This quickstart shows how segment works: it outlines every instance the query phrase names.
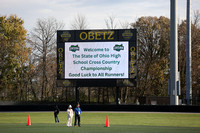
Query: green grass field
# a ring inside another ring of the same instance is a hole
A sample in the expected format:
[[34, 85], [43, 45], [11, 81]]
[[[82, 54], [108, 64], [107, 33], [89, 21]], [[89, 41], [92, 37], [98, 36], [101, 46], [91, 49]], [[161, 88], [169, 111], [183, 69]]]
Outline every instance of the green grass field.
[[[82, 127], [72, 127], [68, 128], [66, 125], [66, 112], [61, 112], [59, 115], [60, 123], [54, 123], [54, 119], [53, 112], [33, 112], [27, 113], [21, 112], [17, 113], [13, 113], [0, 113], [0, 132], [3, 133], [200, 133], [200, 114], [195, 114], [173, 113], [115, 113], [87, 112], [83, 112], [81, 116], [81, 121]], [[106, 122], [106, 116], [108, 113], [110, 126], [109, 128], [104, 127]], [[30, 114], [31, 122], [31, 126], [26, 126], [28, 117], [28, 114]]]

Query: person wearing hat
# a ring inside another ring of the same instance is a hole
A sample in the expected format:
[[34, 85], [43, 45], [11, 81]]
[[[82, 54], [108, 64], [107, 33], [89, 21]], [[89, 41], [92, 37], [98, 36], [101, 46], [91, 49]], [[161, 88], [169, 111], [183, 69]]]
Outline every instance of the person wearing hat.
[[72, 126], [73, 112], [72, 106], [70, 104], [67, 110], [67, 126], [70, 127]]
[[80, 123], [80, 119], [81, 111], [80, 104], [78, 103], [76, 108], [75, 109], [75, 119], [74, 126], [76, 126], [77, 120], [78, 118], [78, 126], [80, 127], [81, 126]]

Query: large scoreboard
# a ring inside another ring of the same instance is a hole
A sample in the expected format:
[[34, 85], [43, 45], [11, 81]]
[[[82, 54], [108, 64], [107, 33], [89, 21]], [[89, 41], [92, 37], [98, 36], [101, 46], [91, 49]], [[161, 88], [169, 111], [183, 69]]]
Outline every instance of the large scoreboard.
[[137, 31], [134, 29], [122, 29], [118, 30], [61, 30], [57, 31], [57, 86], [74, 86], [78, 87], [103, 86], [136, 86], [136, 82], [137, 64], [136, 62], [137, 58]]

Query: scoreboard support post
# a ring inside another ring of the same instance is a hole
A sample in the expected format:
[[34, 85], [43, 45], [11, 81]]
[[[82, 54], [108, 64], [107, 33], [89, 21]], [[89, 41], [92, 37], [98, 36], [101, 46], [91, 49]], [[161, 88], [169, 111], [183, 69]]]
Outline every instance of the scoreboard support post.
[[80, 103], [79, 102], [79, 87], [75, 87], [76, 99], [76, 104]]
[[119, 105], [119, 87], [116, 87], [116, 105]]

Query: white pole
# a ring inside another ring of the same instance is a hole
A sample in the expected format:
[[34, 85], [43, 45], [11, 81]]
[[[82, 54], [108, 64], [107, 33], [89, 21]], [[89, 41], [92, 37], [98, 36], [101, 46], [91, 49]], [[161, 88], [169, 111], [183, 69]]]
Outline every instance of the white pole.
[[170, 46], [170, 79], [171, 85], [170, 90], [171, 88], [170, 99], [170, 104], [173, 105], [178, 105], [178, 98], [177, 91], [178, 69], [178, 42], [177, 37], [178, 39], [177, 32], [178, 34], [177, 25], [177, 0], [169, 0], [171, 1], [170, 14]]
[[192, 88], [191, 79], [192, 81], [191, 76], [191, 25], [190, 16], [190, 12], [191, 8], [190, 10], [191, 5], [190, 0], [187, 0], [187, 31], [186, 46], [186, 97], [187, 105], [190, 105], [191, 104], [192, 94]]

